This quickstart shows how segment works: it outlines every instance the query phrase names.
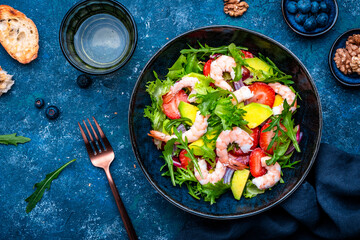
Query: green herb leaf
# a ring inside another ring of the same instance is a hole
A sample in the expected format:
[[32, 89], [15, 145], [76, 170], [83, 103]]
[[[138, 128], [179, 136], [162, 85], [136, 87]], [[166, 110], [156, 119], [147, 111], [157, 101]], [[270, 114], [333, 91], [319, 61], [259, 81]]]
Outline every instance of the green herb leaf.
[[180, 149], [183, 149], [187, 151], [187, 152], [186, 156], [190, 158], [192, 163], [193, 163], [195, 168], [196, 168], [202, 178], [202, 173], [198, 164], [198, 162], [193, 153], [191, 149], [189, 149], [188, 144], [188, 142], [186, 138], [185, 141], [182, 139], [182, 133], [178, 131], [176, 130], [178, 129], [174, 129], [174, 135], [178, 138], [176, 139], [179, 144], [177, 147]]
[[20, 136], [16, 136], [16, 133], [12, 133], [14, 134], [2, 135], [0, 135], [0, 144], [4, 144], [6, 145], [11, 144], [17, 146], [17, 144], [22, 144], [30, 141], [31, 139], [26, 137]]
[[185, 75], [185, 66], [187, 63], [188, 62], [186, 57], [184, 55], [180, 55], [180, 56], [177, 60], [169, 70], [168, 74], [165, 76], [173, 80], [178, 79]]
[[209, 183], [202, 185], [199, 182], [198, 184], [199, 188], [201, 185], [201, 194], [204, 198], [204, 200], [210, 202], [211, 205], [216, 202], [215, 200], [221, 196], [223, 194], [230, 188], [230, 184], [224, 184], [222, 179], [216, 183], [215, 184]]
[[73, 159], [62, 166], [58, 169], [53, 172], [46, 175], [45, 179], [40, 182], [35, 184], [34, 187], [36, 189], [33, 194], [28, 197], [28, 198], [24, 200], [28, 203], [26, 209], [26, 213], [29, 213], [36, 205], [41, 199], [46, 189], [50, 190], [50, 186], [53, 180], [57, 178], [62, 171], [63, 169], [76, 160], [77, 159]]
[[172, 138], [174, 139], [170, 139], [166, 144], [164, 148], [163, 155], [163, 157], [164, 159], [167, 164], [169, 172], [173, 186], [177, 186], [176, 185], [173, 168], [173, 161], [172, 156], [173, 150], [173, 146], [175, 143], [176, 139]]
[[[215, 48], [214, 47], [210, 47], [207, 45], [203, 46], [202, 44], [198, 43], [200, 47], [201, 48], [194, 48], [189, 45], [189, 49], [184, 49], [179, 52], [182, 54], [189, 54], [193, 53], [197, 54], [201, 54], [200, 58], [202, 57], [211, 55], [216, 53], [221, 54], [227, 54], [229, 51], [228, 46], [223, 46]], [[237, 46], [239, 47], [235, 47], [239, 50], [243, 49], [244, 50], [248, 50], [247, 48]]]
[[246, 198], [252, 198], [258, 195], [258, 194], [262, 194], [266, 191], [265, 190], [261, 190], [256, 187], [257, 186], [253, 184], [251, 180], [248, 180], [245, 186], [244, 193], [243, 191], [243, 196]]

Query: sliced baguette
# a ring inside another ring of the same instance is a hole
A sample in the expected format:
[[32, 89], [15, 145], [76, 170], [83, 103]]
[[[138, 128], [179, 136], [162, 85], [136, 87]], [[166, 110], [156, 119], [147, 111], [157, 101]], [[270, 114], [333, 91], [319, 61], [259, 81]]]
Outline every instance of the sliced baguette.
[[0, 68], [0, 96], [4, 93], [6, 93], [11, 87], [14, 83], [14, 82], [11, 75], [7, 74], [7, 72], [2, 70], [1, 66]]
[[16, 10], [9, 6], [5, 5], [0, 5], [0, 42], [5, 49], [11, 56], [22, 64], [26, 64], [37, 58], [38, 51], [39, 47], [39, 37], [37, 29], [35, 25], [32, 20], [28, 18], [21, 12]]

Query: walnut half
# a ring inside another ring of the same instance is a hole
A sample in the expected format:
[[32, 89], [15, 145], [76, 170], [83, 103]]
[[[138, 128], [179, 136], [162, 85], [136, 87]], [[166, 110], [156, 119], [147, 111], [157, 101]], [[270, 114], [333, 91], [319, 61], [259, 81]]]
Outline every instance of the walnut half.
[[249, 6], [246, 2], [239, 0], [224, 0], [224, 12], [229, 15], [233, 17], [236, 17], [241, 16], [246, 12], [249, 7]]

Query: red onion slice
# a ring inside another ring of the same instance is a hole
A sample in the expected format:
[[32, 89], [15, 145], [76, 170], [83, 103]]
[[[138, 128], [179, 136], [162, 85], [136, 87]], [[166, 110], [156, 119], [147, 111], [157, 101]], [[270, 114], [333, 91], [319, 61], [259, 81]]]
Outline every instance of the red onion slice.
[[233, 175], [235, 171], [234, 169], [228, 168], [227, 167], [225, 174], [223, 178], [224, 182], [224, 184], [229, 184]]
[[173, 164], [175, 167], [182, 168], [182, 166], [179, 160], [179, 158], [175, 157], [171, 158], [173, 159]]

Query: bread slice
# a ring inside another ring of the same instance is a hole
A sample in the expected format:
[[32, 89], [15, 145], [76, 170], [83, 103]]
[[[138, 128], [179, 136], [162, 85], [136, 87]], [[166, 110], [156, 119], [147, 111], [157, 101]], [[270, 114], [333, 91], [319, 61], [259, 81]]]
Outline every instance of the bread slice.
[[1, 66], [0, 68], [0, 96], [4, 93], [6, 93], [11, 87], [14, 83], [14, 82], [11, 75], [7, 74], [7, 72], [2, 70]]
[[21, 12], [16, 10], [9, 6], [5, 5], [0, 5], [0, 42], [5, 49], [11, 56], [22, 64], [26, 64], [37, 58], [38, 51], [39, 47], [39, 37], [37, 29], [35, 25], [32, 20], [28, 18]]

